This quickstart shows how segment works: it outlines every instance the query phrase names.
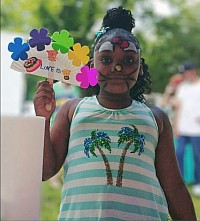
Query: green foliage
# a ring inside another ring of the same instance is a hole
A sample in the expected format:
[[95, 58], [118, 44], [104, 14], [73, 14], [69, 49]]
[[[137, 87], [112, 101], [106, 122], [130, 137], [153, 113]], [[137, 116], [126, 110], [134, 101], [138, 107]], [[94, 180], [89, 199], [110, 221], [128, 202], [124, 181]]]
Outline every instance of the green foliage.
[[[8, 31], [22, 32], [28, 34], [32, 28], [39, 28], [44, 27], [48, 29], [50, 34], [56, 31], [67, 29], [75, 40], [75, 42], [79, 42], [83, 45], [92, 46], [96, 31], [100, 29], [102, 18], [108, 8], [113, 7], [117, 7], [121, 5], [133, 11], [133, 14], [136, 20], [136, 28], [134, 32], [141, 44], [144, 58], [149, 66], [149, 69], [152, 76], [153, 86], [153, 92], [163, 92], [169, 78], [178, 71], [178, 66], [185, 60], [189, 59], [198, 64], [200, 48], [200, 13], [199, 15], [200, 2], [196, 1], [189, 4], [187, 0], [165, 0], [175, 12], [169, 16], [164, 17], [155, 13], [152, 5], [150, 1], [130, 0], [77, 0], [29, 0], [28, 2], [25, 0], [2, 0], [1, 21], [1, 28]], [[35, 82], [37, 77], [33, 76], [34, 80], [27, 78], [28, 84], [28, 93], [27, 98], [33, 97], [33, 88], [36, 88]], [[87, 96], [86, 90], [83, 92]]]
[[180, 12], [170, 16], [171, 17], [162, 18], [156, 21], [155, 24], [154, 40], [148, 45], [149, 49], [145, 52], [145, 57], [150, 67], [150, 72], [152, 77], [153, 85], [153, 91], [158, 92], [163, 92], [166, 85], [170, 77], [178, 72], [178, 67], [186, 60], [190, 60], [198, 65], [199, 60], [200, 46], [200, 35], [197, 33], [200, 33], [200, 16], [198, 12], [199, 6], [200, 8], [200, 3], [196, 3], [195, 5], [190, 5], [183, 4], [183, 6], [178, 8]]
[[41, 220], [47, 221], [48, 220], [57, 220], [59, 212], [59, 208], [61, 200], [61, 188], [56, 188], [51, 185], [50, 181], [46, 181], [42, 183], [42, 189], [41, 206], [41, 210], [40, 212], [41, 216]]

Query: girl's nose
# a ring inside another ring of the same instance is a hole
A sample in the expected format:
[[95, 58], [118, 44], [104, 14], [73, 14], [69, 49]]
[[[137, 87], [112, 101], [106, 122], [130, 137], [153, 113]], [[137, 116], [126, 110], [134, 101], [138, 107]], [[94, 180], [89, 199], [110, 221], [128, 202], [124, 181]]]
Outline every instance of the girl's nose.
[[117, 64], [113, 66], [112, 71], [112, 72], [116, 71], [117, 72], [122, 72], [123, 70], [123, 66], [121, 64]]
[[119, 72], [123, 71], [123, 66], [121, 64], [117, 64], [115, 67], [115, 70]]

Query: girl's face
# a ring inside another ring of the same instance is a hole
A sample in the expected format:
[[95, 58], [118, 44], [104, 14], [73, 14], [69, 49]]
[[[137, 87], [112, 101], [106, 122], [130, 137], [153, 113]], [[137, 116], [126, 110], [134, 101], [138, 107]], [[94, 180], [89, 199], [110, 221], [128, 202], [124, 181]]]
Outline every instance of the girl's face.
[[117, 36], [108, 36], [108, 37], [101, 42], [101, 41], [96, 45], [94, 53], [94, 66], [99, 72], [98, 77], [100, 89], [106, 92], [113, 94], [121, 94], [125, 93], [129, 94], [130, 89], [134, 86], [137, 80], [140, 68], [140, 53], [133, 42], [123, 39]]

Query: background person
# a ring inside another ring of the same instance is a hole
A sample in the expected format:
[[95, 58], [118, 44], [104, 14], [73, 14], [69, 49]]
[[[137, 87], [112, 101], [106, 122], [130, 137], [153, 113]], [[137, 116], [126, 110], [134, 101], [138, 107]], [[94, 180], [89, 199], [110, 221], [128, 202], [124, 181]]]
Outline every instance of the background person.
[[175, 113], [176, 113], [175, 107], [176, 108], [175, 94], [178, 86], [184, 79], [182, 74], [178, 73], [170, 77], [170, 78], [168, 83], [165, 88], [162, 99], [160, 105], [160, 106], [167, 114], [169, 118], [172, 125], [172, 128], [174, 128], [174, 122], [176, 117]]
[[176, 153], [179, 165], [180, 170], [183, 177], [184, 177], [184, 157], [185, 149], [187, 144], [191, 144], [193, 150], [194, 162], [194, 185], [192, 189], [193, 193], [200, 196], [200, 78], [197, 73], [196, 67], [192, 62], [187, 62], [182, 65], [180, 70], [185, 80], [180, 85], [177, 90], [176, 95], [176, 111], [177, 109], [176, 118], [176, 129], [175, 129], [177, 137], [177, 144]]

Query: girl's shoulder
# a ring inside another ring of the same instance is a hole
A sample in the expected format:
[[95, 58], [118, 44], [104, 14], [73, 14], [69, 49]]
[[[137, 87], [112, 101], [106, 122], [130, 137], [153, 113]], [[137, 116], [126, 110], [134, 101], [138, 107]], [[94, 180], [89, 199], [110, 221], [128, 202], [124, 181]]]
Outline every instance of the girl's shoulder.
[[65, 116], [65, 120], [66, 119], [70, 120], [68, 121], [71, 122], [74, 112], [77, 106], [80, 102], [83, 99], [81, 98], [69, 98], [71, 99], [67, 99], [67, 101], [63, 104], [58, 112], [59, 114], [59, 111], [61, 115]]
[[158, 126], [159, 132], [159, 133], [163, 133], [162, 132], [165, 127], [166, 130], [166, 127], [171, 127], [169, 119], [167, 114], [162, 109], [157, 106], [151, 105], [148, 106], [148, 107], [152, 112], [154, 116]]

